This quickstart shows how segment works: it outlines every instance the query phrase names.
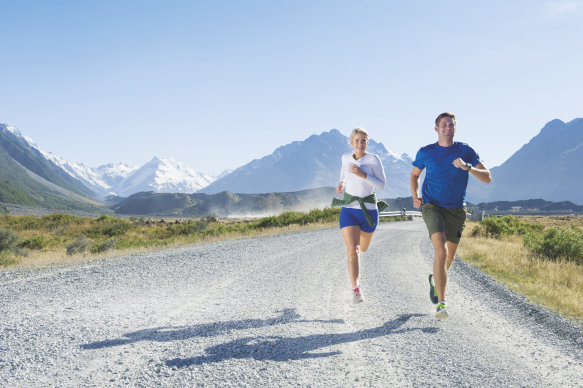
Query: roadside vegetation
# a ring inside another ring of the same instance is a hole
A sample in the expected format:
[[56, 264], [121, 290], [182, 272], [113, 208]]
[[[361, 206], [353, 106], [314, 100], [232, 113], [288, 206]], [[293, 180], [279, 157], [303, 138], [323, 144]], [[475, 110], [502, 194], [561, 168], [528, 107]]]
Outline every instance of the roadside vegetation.
[[497, 217], [490, 217], [478, 222], [469, 222], [457, 252], [460, 258], [472, 264], [506, 284], [512, 289], [526, 296], [529, 300], [542, 305], [562, 315], [583, 323], [583, 216], [568, 216], [524, 217], [506, 216], [501, 218]]
[[[284, 212], [279, 215], [260, 218], [234, 219], [218, 219], [214, 216], [192, 219], [147, 219], [143, 217], [121, 218], [105, 214], [96, 218], [75, 216], [62, 213], [58, 213], [42, 216], [26, 216], [0, 215], [0, 267], [27, 266], [34, 266], [89, 258], [105, 254], [113, 255], [127, 252], [164, 248], [222, 239], [248, 237], [285, 232], [307, 228], [312, 229], [337, 226], [339, 214], [339, 208], [313, 209], [307, 213], [299, 212]], [[383, 222], [410, 219], [410, 217], [382, 217]]]

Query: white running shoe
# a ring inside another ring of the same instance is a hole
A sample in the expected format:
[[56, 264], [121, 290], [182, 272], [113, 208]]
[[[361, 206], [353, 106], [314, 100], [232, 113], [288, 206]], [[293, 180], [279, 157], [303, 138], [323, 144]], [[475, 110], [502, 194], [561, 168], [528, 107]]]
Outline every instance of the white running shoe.
[[442, 302], [438, 304], [436, 310], [436, 315], [435, 313], [436, 318], [443, 320], [448, 318], [449, 316], [446, 306], [444, 302]]
[[364, 302], [364, 298], [360, 289], [360, 286], [356, 286], [358, 287], [353, 288], [353, 304], [358, 304]]

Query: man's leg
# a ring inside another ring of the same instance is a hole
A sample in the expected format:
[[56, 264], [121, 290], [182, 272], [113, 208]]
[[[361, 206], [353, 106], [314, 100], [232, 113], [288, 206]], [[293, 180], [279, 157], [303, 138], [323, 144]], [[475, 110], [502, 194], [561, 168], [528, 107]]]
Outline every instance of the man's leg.
[[431, 239], [434, 249], [433, 276], [438, 295], [438, 299], [440, 302], [445, 301], [445, 297], [447, 281], [447, 272], [451, 264], [450, 262], [448, 266], [448, 244], [446, 244], [446, 238], [445, 233], [437, 232], [431, 235]]
[[450, 241], [447, 241], [447, 255], [446, 268], [448, 272], [454, 260], [456, 251], [458, 246], [458, 244]]

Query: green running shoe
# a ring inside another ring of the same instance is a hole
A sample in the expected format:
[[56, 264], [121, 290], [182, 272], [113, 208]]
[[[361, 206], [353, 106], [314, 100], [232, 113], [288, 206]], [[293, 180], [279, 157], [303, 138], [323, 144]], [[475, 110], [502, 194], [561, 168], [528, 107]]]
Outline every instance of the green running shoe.
[[440, 319], [441, 320], [447, 319], [449, 315], [447, 311], [446, 304], [443, 302], [442, 302], [438, 304], [436, 310], [436, 318]]
[[431, 301], [433, 304], [437, 304], [438, 302], [438, 296], [436, 288], [434, 284], [434, 281], [432, 273], [431, 275], [430, 273], [429, 278], [430, 289], [429, 293]]

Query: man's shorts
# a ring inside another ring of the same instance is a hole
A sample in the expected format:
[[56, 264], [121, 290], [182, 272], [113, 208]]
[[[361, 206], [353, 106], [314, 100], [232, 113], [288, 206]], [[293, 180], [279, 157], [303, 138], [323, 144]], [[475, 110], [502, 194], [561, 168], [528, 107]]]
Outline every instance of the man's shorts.
[[466, 208], [462, 207], [453, 209], [441, 207], [431, 203], [424, 203], [422, 207], [422, 215], [430, 236], [437, 232], [446, 233], [446, 240], [456, 244], [460, 241], [465, 224], [466, 216]]
[[371, 233], [375, 231], [379, 221], [379, 215], [378, 210], [368, 210], [374, 224], [371, 228], [365, 216], [363, 211], [359, 208], [350, 208], [342, 207], [340, 213], [339, 221], [339, 225], [341, 229], [347, 226], [359, 226], [362, 231], [369, 233]]

